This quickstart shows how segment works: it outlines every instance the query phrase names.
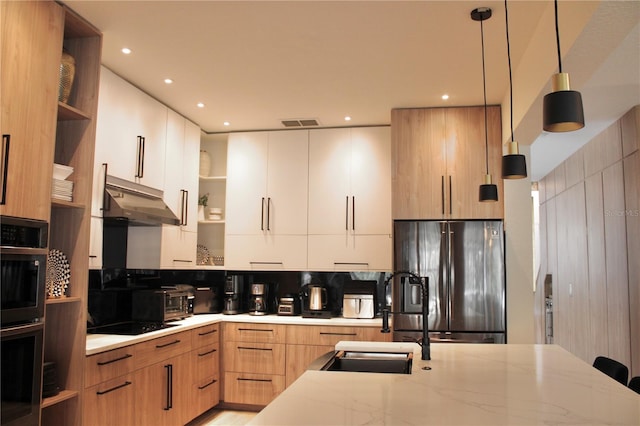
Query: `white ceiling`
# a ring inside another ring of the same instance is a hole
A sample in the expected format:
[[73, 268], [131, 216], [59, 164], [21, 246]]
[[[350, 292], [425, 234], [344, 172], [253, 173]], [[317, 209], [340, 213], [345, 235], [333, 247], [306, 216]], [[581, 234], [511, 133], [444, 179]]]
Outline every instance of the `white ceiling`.
[[[284, 128], [281, 119], [315, 118], [322, 127], [389, 124], [391, 108], [476, 105], [483, 103], [480, 25], [468, 16], [475, 7], [492, 7], [493, 17], [484, 23], [488, 104], [509, 104], [504, 1], [91, 1], [67, 0], [67, 4], [103, 32], [102, 64], [197, 124], [207, 133]], [[549, 79], [557, 67], [552, 1], [512, 1], [508, 3], [510, 41], [514, 84], [514, 119], [516, 140], [522, 145], [532, 144], [530, 175], [537, 180], [635, 104], [640, 104], [639, 26], [640, 1], [560, 1], [559, 8], [564, 71], [571, 73], [572, 89], [582, 91], [588, 125], [577, 133], [556, 135], [541, 134], [541, 98], [550, 90]], [[126, 46], [134, 52], [126, 57], [119, 50]], [[167, 76], [175, 81], [170, 86], [162, 82]], [[443, 93], [451, 95], [448, 101], [440, 100]], [[508, 121], [503, 136], [509, 138]], [[352, 116], [352, 121], [344, 122], [345, 115]]]

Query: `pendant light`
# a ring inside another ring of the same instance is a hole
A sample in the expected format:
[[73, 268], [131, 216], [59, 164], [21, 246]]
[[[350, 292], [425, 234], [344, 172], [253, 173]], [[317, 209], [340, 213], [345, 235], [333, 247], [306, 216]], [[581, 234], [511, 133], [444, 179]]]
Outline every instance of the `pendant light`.
[[562, 68], [560, 48], [560, 41], [558, 23], [558, 1], [554, 0], [557, 51], [559, 67], [558, 73], [553, 76], [552, 83], [552, 92], [544, 96], [543, 105], [543, 130], [550, 132], [565, 132], [577, 130], [584, 127], [584, 115], [581, 94], [576, 91], [570, 90], [569, 79], [568, 73], [563, 73]]
[[512, 75], [510, 52], [509, 30], [508, 23], [508, 15], [507, 0], [505, 0], [506, 42], [507, 40], [507, 52], [509, 75], [510, 110], [510, 126], [511, 142], [508, 143], [508, 154], [502, 157], [502, 179], [521, 179], [527, 177], [526, 159], [524, 155], [519, 154], [518, 143], [514, 141], [513, 118], [513, 98]]
[[480, 22], [481, 35], [482, 55], [483, 86], [484, 104], [485, 138], [485, 157], [486, 173], [484, 177], [484, 184], [481, 184], [479, 188], [479, 202], [494, 202], [498, 201], [498, 190], [496, 185], [492, 183], [492, 177], [489, 172], [488, 159], [488, 127], [487, 112], [486, 89], [485, 64], [484, 41], [483, 22], [492, 16], [492, 12], [490, 8], [483, 7], [474, 9], [471, 13], [472, 20]]

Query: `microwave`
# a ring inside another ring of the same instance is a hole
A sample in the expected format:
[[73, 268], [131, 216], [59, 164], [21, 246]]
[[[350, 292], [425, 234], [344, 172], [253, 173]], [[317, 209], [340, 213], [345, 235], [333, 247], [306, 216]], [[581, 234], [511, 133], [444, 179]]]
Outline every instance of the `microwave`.
[[190, 303], [190, 292], [185, 290], [167, 289], [146, 289], [134, 291], [132, 295], [132, 320], [140, 322], [149, 322], [160, 323], [173, 320], [183, 319], [191, 315], [189, 307]]
[[46, 289], [46, 277], [48, 226], [47, 222], [3, 216], [0, 219], [1, 223], [0, 246], [0, 287], [1, 323], [2, 327], [26, 323], [39, 322], [44, 316]]

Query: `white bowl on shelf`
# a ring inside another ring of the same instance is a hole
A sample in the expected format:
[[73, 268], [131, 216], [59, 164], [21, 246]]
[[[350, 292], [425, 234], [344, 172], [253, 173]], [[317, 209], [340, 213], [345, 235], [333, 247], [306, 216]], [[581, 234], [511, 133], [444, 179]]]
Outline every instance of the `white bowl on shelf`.
[[53, 172], [53, 178], [56, 179], [60, 180], [64, 180], [68, 177], [73, 173], [74, 169], [73, 167], [63, 165], [54, 163]]

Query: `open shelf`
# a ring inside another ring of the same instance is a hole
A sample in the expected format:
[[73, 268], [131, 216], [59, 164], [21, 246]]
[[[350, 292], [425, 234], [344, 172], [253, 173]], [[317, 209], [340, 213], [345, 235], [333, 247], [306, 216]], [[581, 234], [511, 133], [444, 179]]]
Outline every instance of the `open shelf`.
[[199, 180], [204, 181], [226, 181], [227, 177], [225, 176], [199, 176]]
[[51, 203], [52, 207], [59, 208], [81, 209], [85, 209], [85, 205], [81, 203], [74, 202], [63, 200], [52, 198]]
[[82, 298], [80, 297], [69, 296], [65, 296], [63, 297], [51, 298], [47, 298], [45, 302], [47, 304], [54, 304], [73, 303], [78, 303], [82, 302]]
[[78, 392], [69, 390], [62, 390], [56, 395], [51, 397], [43, 398], [41, 406], [43, 409], [57, 404], [70, 399], [74, 398], [78, 396]]
[[84, 112], [74, 107], [62, 102], [58, 102], [58, 120], [62, 121], [67, 120], [87, 120], [92, 118]]

